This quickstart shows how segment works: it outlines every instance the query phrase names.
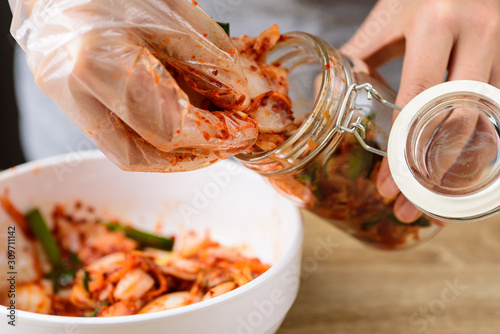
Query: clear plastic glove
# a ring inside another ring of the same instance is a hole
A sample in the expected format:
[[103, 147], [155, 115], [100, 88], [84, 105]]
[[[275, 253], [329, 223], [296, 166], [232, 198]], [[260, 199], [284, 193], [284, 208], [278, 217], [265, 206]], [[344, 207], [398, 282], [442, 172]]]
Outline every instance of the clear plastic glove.
[[[124, 170], [166, 172], [196, 169], [240, 152], [254, 144], [258, 135], [256, 123], [238, 113], [250, 104], [246, 80], [239, 65], [238, 54], [226, 33], [194, 1], [182, 0], [10, 0], [13, 17], [11, 32], [27, 54], [27, 60], [36, 82], [47, 96], [53, 99], [80, 128], [92, 139], [108, 158]], [[210, 106], [211, 111], [204, 110]]]

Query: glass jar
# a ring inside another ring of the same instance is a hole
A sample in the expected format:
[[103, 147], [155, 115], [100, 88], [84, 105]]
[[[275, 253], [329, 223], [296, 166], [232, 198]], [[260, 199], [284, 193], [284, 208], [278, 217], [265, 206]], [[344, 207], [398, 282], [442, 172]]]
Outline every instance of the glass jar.
[[[393, 114], [395, 94], [378, 75], [361, 62], [349, 60], [320, 38], [301, 32], [285, 34], [278, 44], [267, 54], [266, 61], [289, 71], [290, 94], [296, 119], [304, 117], [302, 124], [284, 143], [274, 149], [265, 152], [242, 154], [236, 156], [242, 164], [266, 177], [276, 189], [302, 206], [367, 244], [382, 249], [401, 249], [415, 244], [435, 234], [440, 228], [425, 216], [408, 225], [397, 220], [393, 212], [394, 200], [383, 199], [376, 189], [376, 180], [382, 159], [385, 154]], [[319, 74], [322, 82], [316, 82]]]

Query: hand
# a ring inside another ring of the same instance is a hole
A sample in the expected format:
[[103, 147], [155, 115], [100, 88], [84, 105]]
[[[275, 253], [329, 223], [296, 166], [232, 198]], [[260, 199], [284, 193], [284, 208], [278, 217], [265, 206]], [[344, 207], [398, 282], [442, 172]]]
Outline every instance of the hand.
[[[404, 56], [400, 89], [396, 101], [396, 105], [403, 106], [423, 90], [447, 80], [475, 80], [489, 83], [500, 88], [500, 1], [496, 0], [470, 1], [466, 0], [380, 0], [354, 36], [342, 49], [345, 54], [365, 61], [369, 66], [376, 68], [395, 58]], [[421, 214], [400, 192], [390, 174], [387, 159], [384, 159], [377, 181], [377, 188], [381, 195], [387, 198], [397, 198], [394, 207], [396, 217], [403, 222], [411, 222], [417, 219]], [[462, 118], [458, 122], [450, 118], [443, 130], [465, 125], [470, 127], [470, 133], [485, 120], [478, 118], [478, 113], [466, 114], [453, 115]], [[449, 166], [445, 162], [440, 164], [440, 173], [445, 174]], [[463, 147], [467, 142], [456, 142], [456, 147]]]
[[120, 0], [28, 1], [14, 0], [10, 2], [13, 13], [12, 33], [26, 53], [28, 62], [36, 82], [97, 145], [115, 163], [125, 170], [158, 171], [183, 171], [202, 167], [240, 152], [253, 144], [258, 136], [256, 125], [252, 120], [240, 117], [238, 112], [249, 106], [248, 88], [238, 61], [238, 54], [226, 33], [194, 1], [180, 0]]

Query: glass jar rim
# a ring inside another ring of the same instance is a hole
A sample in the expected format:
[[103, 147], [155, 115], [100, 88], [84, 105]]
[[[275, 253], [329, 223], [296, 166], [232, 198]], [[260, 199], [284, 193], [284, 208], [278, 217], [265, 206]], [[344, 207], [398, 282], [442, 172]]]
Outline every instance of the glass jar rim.
[[[335, 120], [338, 113], [338, 106], [332, 107], [327, 107], [328, 103], [328, 97], [332, 83], [332, 75], [334, 77], [335, 63], [340, 61], [343, 70], [342, 74], [345, 88], [340, 93], [343, 98], [346, 93], [346, 89], [352, 82], [352, 76], [348, 69], [346, 58], [333, 48], [324, 40], [308, 33], [296, 31], [283, 34], [283, 39], [270, 52], [280, 48], [285, 43], [295, 42], [302, 43], [306, 46], [315, 51], [315, 55], [321, 67], [321, 85], [311, 109], [304, 121], [299, 127], [297, 131], [288, 138], [283, 143], [272, 149], [267, 151], [255, 153], [241, 154], [234, 156], [244, 163], [253, 163], [258, 164], [270, 158], [274, 155], [278, 155], [298, 141], [305, 133], [307, 129], [313, 126], [317, 126], [324, 119], [325, 115], [324, 109], [327, 108], [329, 120], [331, 124]], [[285, 173], [302, 168], [315, 158], [328, 144], [335, 136], [343, 136], [334, 128], [329, 130], [326, 137], [312, 150], [298, 162], [292, 166], [268, 172], [261, 172], [262, 175], [272, 176]]]
[[498, 197], [500, 190], [500, 177], [486, 182], [478, 189], [474, 188], [469, 192], [463, 194], [441, 192], [437, 189], [424, 184], [420, 178], [415, 176], [415, 172], [408, 147], [412, 145], [413, 137], [410, 133], [410, 129], [418, 122], [420, 116], [425, 115], [427, 111], [432, 111], [434, 103], [440, 99], [447, 98], [455, 96], [462, 99], [465, 94], [473, 95], [494, 103], [497, 107], [495, 111], [500, 117], [500, 90], [488, 84], [480, 82], [467, 80], [461, 80], [442, 83], [430, 88], [418, 95], [405, 106], [394, 122], [389, 138], [388, 149], [389, 166], [393, 177], [398, 187], [409, 200], [427, 214], [442, 219], [452, 221], [469, 221], [481, 219], [499, 210]]

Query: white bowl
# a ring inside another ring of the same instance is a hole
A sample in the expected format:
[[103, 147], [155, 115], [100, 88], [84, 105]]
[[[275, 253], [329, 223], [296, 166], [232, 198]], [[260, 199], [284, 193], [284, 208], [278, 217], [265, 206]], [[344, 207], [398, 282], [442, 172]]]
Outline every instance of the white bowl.
[[[0, 173], [0, 191], [9, 188], [12, 202], [24, 211], [36, 206], [47, 214], [55, 203], [73, 203], [77, 200], [93, 205], [101, 215], [111, 214], [144, 230], [154, 230], [160, 221], [166, 234], [190, 230], [202, 233], [208, 230], [213, 239], [225, 245], [245, 245], [246, 252], [274, 265], [268, 271], [248, 284], [214, 299], [171, 310], [148, 314], [106, 318], [86, 318], [51, 316], [21, 311], [15, 311], [15, 327], [9, 325], [9, 312], [3, 305], [0, 309], [0, 333], [76, 334], [189, 333], [219, 334], [232, 333], [275, 333], [292, 304], [298, 291], [303, 230], [300, 212], [292, 203], [280, 196], [259, 176], [232, 161], [226, 161], [198, 171], [173, 174], [153, 174], [122, 172], [97, 151], [60, 156], [26, 164]], [[7, 251], [7, 226], [13, 224], [5, 213], [0, 209], [1, 255]], [[30, 262], [22, 259], [18, 249], [16, 261], [17, 281], [23, 281], [23, 266]], [[5, 282], [8, 271], [5, 257], [0, 258], [0, 281]], [[19, 231], [15, 237], [19, 248], [23, 242]]]

